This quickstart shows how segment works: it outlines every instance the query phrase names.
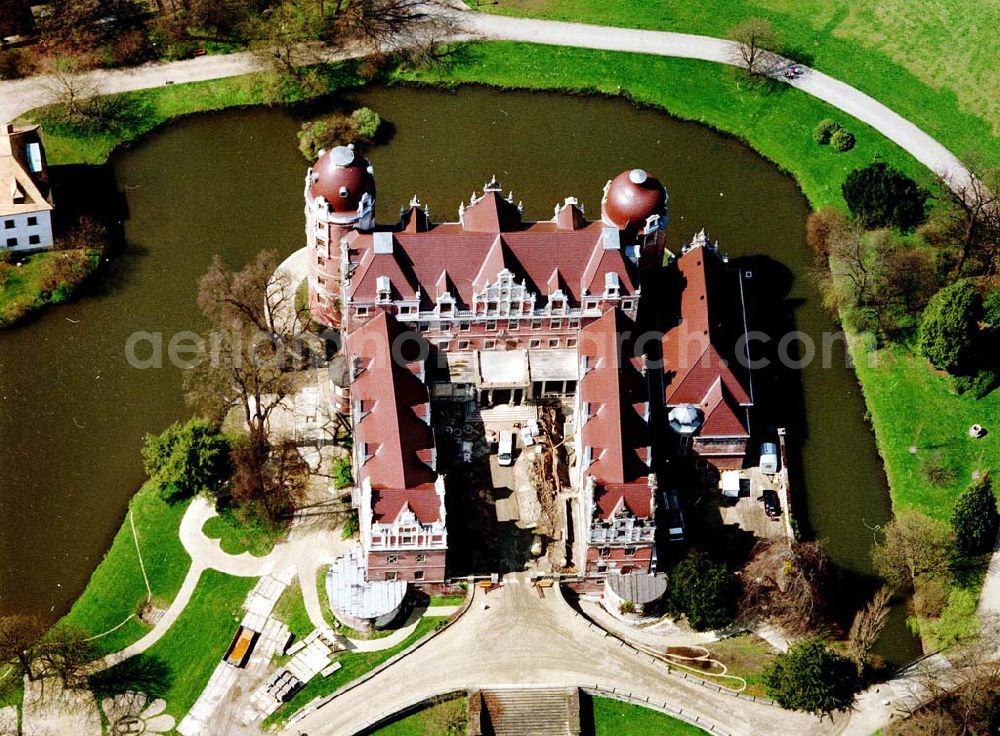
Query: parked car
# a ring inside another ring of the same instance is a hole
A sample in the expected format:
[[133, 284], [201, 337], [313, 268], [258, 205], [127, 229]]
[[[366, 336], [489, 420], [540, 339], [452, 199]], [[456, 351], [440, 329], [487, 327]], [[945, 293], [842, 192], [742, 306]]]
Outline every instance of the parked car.
[[766, 515], [774, 520], [781, 516], [781, 510], [779, 498], [777, 492], [772, 489], [767, 489], [762, 492], [761, 500], [762, 499]]
[[498, 459], [498, 464], [502, 466], [509, 466], [513, 463], [514, 441], [515, 436], [513, 431], [509, 430], [502, 430], [499, 436]]
[[762, 442], [760, 450], [760, 456], [759, 467], [761, 472], [765, 474], [774, 474], [778, 472], [779, 457], [778, 454], [778, 447], [775, 443], [769, 442]]

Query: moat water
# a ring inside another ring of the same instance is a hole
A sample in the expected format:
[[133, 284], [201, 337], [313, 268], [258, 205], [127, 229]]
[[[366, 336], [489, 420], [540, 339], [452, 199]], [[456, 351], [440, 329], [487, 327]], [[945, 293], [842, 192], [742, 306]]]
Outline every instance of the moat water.
[[[215, 253], [238, 268], [264, 247], [288, 254], [303, 243], [302, 187], [306, 163], [297, 148], [296, 131], [312, 111], [256, 108], [192, 117], [164, 127], [112, 158], [114, 178], [128, 205], [124, 228], [127, 245], [83, 296], [20, 327], [0, 332], [0, 610], [35, 613], [52, 621], [67, 610], [106, 551], [143, 476], [139, 453], [141, 437], [191, 413], [183, 401], [179, 369], [139, 370], [127, 365], [124, 344], [135, 331], [171, 334], [204, 327], [195, 304], [197, 282]], [[623, 169], [641, 166], [661, 178], [670, 193], [668, 247], [675, 250], [704, 226], [731, 257], [749, 256], [758, 294], [782, 299], [798, 328], [822, 345], [822, 335], [836, 330], [808, 273], [812, 261], [803, 237], [808, 204], [792, 179], [734, 138], [617, 100], [470, 88], [448, 91], [407, 88], [371, 88], [331, 104], [369, 105], [392, 124], [391, 140], [367, 150], [376, 170], [379, 221], [394, 221], [401, 206], [417, 193], [436, 220], [456, 220], [458, 203], [494, 175], [523, 202], [527, 219], [549, 219], [554, 205], [568, 195], [577, 196], [591, 218], [598, 215], [603, 183]], [[786, 413], [780, 419], [800, 447], [803, 524], [826, 542], [835, 561], [853, 574], [869, 573], [870, 528], [888, 519], [890, 507], [886, 483], [858, 385], [837, 342], [827, 367], [818, 359], [801, 371], [762, 380], [759, 390]], [[906, 662], [918, 653], [899, 607], [879, 647], [892, 662]]]

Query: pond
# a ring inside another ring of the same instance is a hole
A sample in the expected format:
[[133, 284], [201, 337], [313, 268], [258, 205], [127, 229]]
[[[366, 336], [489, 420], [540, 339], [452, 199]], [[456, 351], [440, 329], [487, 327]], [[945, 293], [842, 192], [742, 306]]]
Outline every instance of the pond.
[[[91, 288], [74, 304], [52, 309], [33, 322], [0, 333], [0, 556], [0, 610], [33, 612], [51, 620], [67, 610], [110, 543], [132, 494], [143, 479], [139, 450], [142, 436], [191, 413], [182, 400], [180, 372], [173, 368], [138, 370], [126, 364], [124, 346], [135, 331], [172, 333], [203, 326], [195, 304], [197, 282], [215, 253], [237, 268], [265, 247], [289, 254], [303, 243], [302, 189], [306, 163], [297, 149], [296, 133], [308, 111], [256, 108], [187, 118], [156, 131], [112, 160], [117, 186], [127, 199], [126, 247]], [[662, 179], [670, 194], [669, 248], [676, 250], [704, 226], [730, 256], [762, 256], [780, 276], [773, 285], [793, 309], [795, 325], [817, 341], [835, 328], [808, 273], [812, 260], [803, 239], [808, 205], [793, 180], [740, 142], [702, 127], [618, 100], [469, 88], [447, 91], [398, 87], [367, 89], [352, 95], [349, 105], [368, 104], [393, 124], [392, 140], [367, 152], [376, 170], [379, 221], [394, 221], [401, 206], [417, 193], [437, 220], [455, 220], [459, 202], [494, 175], [523, 202], [528, 219], [547, 219], [563, 196], [577, 195], [591, 217], [598, 215], [603, 183], [622, 170], [640, 165]], [[801, 478], [808, 526], [827, 543], [836, 562], [855, 573], [867, 573], [871, 527], [886, 520], [890, 511], [887, 488], [859, 388], [837, 344], [829, 369], [819, 359], [784, 383], [767, 392], [803, 410], [788, 414], [789, 433], [801, 446]], [[916, 653], [898, 610], [881, 648], [894, 661], [905, 661]]]

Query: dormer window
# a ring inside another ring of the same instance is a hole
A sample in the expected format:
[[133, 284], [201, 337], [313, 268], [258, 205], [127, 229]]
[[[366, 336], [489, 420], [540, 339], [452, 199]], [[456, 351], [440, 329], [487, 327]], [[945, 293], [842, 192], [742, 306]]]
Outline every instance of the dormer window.
[[345, 186], [341, 186], [339, 190], [339, 196], [342, 198], [346, 198], [349, 196], [349, 192], [347, 187]]
[[391, 283], [389, 277], [385, 276], [379, 276], [376, 280], [376, 288], [378, 300], [382, 302], [386, 302], [390, 300], [391, 294]]
[[605, 298], [617, 298], [620, 293], [620, 284], [618, 272], [609, 272], [605, 274]]

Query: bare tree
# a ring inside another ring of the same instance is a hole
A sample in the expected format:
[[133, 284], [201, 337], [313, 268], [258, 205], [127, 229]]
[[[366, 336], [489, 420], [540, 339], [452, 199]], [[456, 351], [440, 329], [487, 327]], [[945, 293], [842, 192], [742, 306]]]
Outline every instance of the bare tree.
[[433, 55], [433, 50], [441, 41], [455, 32], [456, 26], [452, 9], [447, 4], [433, 0], [354, 0], [345, 6], [338, 16], [337, 25], [344, 37], [358, 41], [373, 51], [406, 52], [413, 56], [426, 58]]
[[[185, 374], [188, 402], [221, 420], [233, 409], [239, 410], [254, 442], [263, 447], [267, 447], [267, 421], [272, 412], [282, 404], [291, 390], [291, 370], [301, 365], [299, 334], [279, 335], [275, 329], [275, 315], [284, 308], [288, 308], [289, 290], [268, 291], [269, 281], [277, 266], [277, 255], [266, 250], [240, 271], [230, 272], [217, 257], [199, 284], [198, 305], [213, 327], [202, 339], [199, 357]], [[265, 299], [275, 301], [265, 306]], [[301, 320], [291, 320], [297, 326]]]
[[58, 677], [66, 688], [82, 687], [86, 685], [87, 666], [96, 657], [96, 650], [86, 633], [81, 629], [66, 625], [57, 625], [40, 640], [32, 650], [32, 667], [35, 677]]
[[730, 30], [728, 38], [736, 43], [734, 61], [753, 77], [766, 75], [773, 70], [779, 58], [776, 52], [779, 45], [779, 38], [770, 22], [761, 18], [749, 18]]
[[68, 119], [78, 121], [91, 117], [91, 108], [88, 102], [100, 93], [99, 85], [92, 76], [86, 73], [88, 67], [75, 56], [62, 56], [58, 57], [49, 57], [42, 63], [43, 85], [48, 93], [49, 103], [61, 107]]
[[749, 622], [771, 619], [789, 633], [800, 634], [815, 633], [826, 621], [832, 571], [828, 555], [821, 542], [789, 543], [781, 541], [763, 540], [756, 544], [741, 576], [743, 592], [739, 606], [739, 619]]
[[938, 180], [952, 205], [951, 216], [962, 233], [959, 254], [954, 271], [960, 274], [969, 259], [981, 255], [981, 269], [989, 273], [997, 273], [997, 254], [1000, 249], [1000, 169], [984, 169], [981, 176], [973, 173], [959, 185], [946, 174], [938, 174]]
[[938, 658], [926, 660], [920, 668], [914, 693], [916, 705], [908, 718], [893, 723], [887, 732], [893, 736], [929, 736], [933, 734], [968, 734], [972, 736], [995, 733], [998, 725], [998, 694], [1000, 690], [1000, 661], [996, 661], [995, 654], [1000, 643], [994, 630], [986, 626], [981, 636], [959, 648], [951, 651], [947, 660]]
[[849, 652], [856, 665], [859, 677], [863, 675], [873, 648], [886, 624], [888, 618], [891, 595], [889, 588], [883, 585], [874, 595], [864, 608], [856, 613], [851, 627], [849, 637]]
[[[29, 616], [16, 614], [0, 617], [0, 665], [11, 663], [16, 664], [22, 675], [27, 675], [32, 679], [36, 679], [32, 668], [33, 650], [44, 632], [44, 628], [36, 618]], [[19, 680], [20, 676], [15, 676], [13, 680]]]

